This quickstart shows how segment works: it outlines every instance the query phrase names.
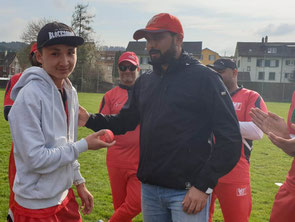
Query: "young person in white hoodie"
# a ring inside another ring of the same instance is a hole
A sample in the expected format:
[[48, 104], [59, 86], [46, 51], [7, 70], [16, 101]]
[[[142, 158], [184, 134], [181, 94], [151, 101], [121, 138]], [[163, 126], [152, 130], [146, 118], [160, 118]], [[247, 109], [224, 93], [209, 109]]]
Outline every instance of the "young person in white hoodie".
[[114, 145], [114, 143], [105, 143], [98, 138], [106, 132], [104, 130], [90, 135], [83, 139], [77, 141], [78, 113], [78, 100], [77, 93], [68, 78], [74, 69], [77, 59], [76, 48], [84, 43], [83, 38], [76, 36], [72, 29], [63, 23], [53, 22], [45, 25], [40, 31], [37, 38], [37, 48], [36, 57], [38, 62], [42, 64], [42, 68], [34, 67], [25, 70], [12, 91], [11, 98], [15, 101], [9, 113], [9, 120], [14, 146], [14, 154], [16, 166], [16, 174], [13, 188], [16, 204], [13, 217], [15, 222], [22, 222], [26, 221], [35, 222], [75, 222], [82, 221], [78, 206], [71, 186], [75, 184], [81, 201], [84, 214], [89, 214], [93, 207], [93, 198], [85, 185], [85, 180], [80, 173], [80, 166], [77, 160], [79, 154], [89, 149], [93, 150]]

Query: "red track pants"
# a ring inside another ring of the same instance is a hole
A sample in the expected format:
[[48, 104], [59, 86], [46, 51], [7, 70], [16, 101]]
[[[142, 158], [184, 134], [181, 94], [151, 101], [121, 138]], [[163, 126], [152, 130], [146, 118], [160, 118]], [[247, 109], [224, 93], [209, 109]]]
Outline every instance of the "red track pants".
[[133, 169], [125, 169], [114, 167], [108, 166], [108, 170], [109, 176], [112, 192], [113, 199], [113, 203], [115, 211], [111, 218], [110, 217], [110, 222], [129, 222], [137, 215], [141, 212], [141, 186], [140, 182], [137, 178], [136, 174], [137, 170]]

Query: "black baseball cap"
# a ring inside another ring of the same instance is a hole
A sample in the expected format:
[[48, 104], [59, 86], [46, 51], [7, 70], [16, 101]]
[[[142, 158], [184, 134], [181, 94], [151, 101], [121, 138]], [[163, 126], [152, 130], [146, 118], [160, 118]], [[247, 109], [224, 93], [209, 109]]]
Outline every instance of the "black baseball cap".
[[215, 61], [213, 65], [206, 65], [211, 68], [212, 68], [217, 71], [225, 70], [226, 68], [237, 69], [236, 63], [231, 59], [219, 59]]
[[74, 33], [73, 29], [65, 24], [57, 22], [51, 22], [53, 23], [49, 23], [42, 27], [38, 34], [37, 39], [37, 48], [40, 49], [46, 46], [56, 45], [57, 44], [61, 44], [73, 46], [78, 46], [83, 44], [84, 43], [84, 39], [83, 38], [78, 36]]

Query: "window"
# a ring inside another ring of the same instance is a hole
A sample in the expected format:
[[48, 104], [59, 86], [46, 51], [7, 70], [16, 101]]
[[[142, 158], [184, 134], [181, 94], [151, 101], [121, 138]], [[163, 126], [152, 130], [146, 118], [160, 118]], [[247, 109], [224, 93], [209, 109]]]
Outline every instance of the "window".
[[277, 53], [277, 48], [268, 48], [267, 53]]
[[275, 80], [275, 72], [269, 72], [269, 80]]
[[216, 60], [216, 56], [214, 55], [209, 55], [209, 61], [215, 61]]
[[251, 67], [249, 66], [247, 66], [247, 71], [251, 71]]
[[270, 60], [270, 67], [276, 67], [276, 61], [278, 60]]
[[290, 65], [291, 63], [291, 61], [290, 60], [286, 60], [285, 63], [285, 65]]
[[270, 67], [270, 60], [265, 60], [265, 67]]
[[257, 66], [258, 67], [262, 67], [263, 65], [263, 60], [261, 59], [257, 59], [256, 67]]
[[291, 73], [285, 73], [285, 78], [289, 78], [290, 74]]
[[263, 72], [259, 72], [258, 75], [258, 80], [264, 80], [265, 73]]
[[105, 57], [103, 56], [102, 55], [101, 60], [105, 60]]
[[278, 67], [279, 65], [279, 60], [265, 60], [265, 67]]
[[251, 62], [251, 57], [248, 57], [247, 61], [250, 62]]

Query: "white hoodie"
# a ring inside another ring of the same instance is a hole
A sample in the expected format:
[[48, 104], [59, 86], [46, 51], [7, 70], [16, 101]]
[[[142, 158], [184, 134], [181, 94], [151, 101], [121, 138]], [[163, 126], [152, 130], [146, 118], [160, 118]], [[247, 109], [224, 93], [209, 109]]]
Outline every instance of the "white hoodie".
[[11, 98], [15, 101], [9, 114], [9, 120], [11, 132], [14, 144], [14, 154], [16, 166], [16, 174], [13, 189], [17, 203], [25, 208], [34, 209], [38, 209], [47, 208], [61, 203], [66, 196], [70, 187], [76, 182], [80, 182], [85, 180], [80, 173], [80, 166], [77, 160], [80, 153], [88, 150], [88, 145], [85, 139], [75, 142], [77, 137], [78, 117], [78, 100], [77, 93], [67, 78], [64, 82], [64, 87], [67, 96], [68, 110], [68, 124], [62, 99], [59, 91], [51, 78], [44, 69], [37, 67], [32, 67], [25, 70], [17, 83], [13, 88], [11, 94]]

